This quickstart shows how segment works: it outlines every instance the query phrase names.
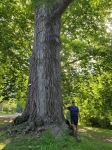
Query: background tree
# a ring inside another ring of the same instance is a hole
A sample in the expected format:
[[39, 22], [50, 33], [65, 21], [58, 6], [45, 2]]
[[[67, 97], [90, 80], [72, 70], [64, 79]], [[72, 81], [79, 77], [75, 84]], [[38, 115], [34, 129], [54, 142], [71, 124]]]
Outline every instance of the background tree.
[[[63, 41], [62, 58], [62, 87], [63, 95], [64, 99], [70, 103], [70, 99], [75, 98], [81, 110], [81, 121], [86, 122], [86, 124], [105, 127], [109, 126], [112, 119], [112, 111], [110, 110], [112, 105], [111, 102], [111, 96], [110, 98], [112, 88], [110, 83], [111, 79], [111, 57], [112, 53], [111, 42], [111, 30], [107, 32], [107, 26], [106, 26], [108, 18], [111, 18], [111, 13], [110, 9], [111, 1], [96, 1], [98, 2], [92, 1], [75, 1], [76, 8], [70, 8], [71, 11], [66, 12], [66, 13], [63, 17], [62, 37]], [[106, 91], [107, 95], [106, 96], [104, 93], [102, 97], [102, 92], [104, 92], [106, 81], [110, 90]], [[77, 18], [74, 21], [73, 18]], [[105, 95], [105, 98], [103, 96]]]
[[31, 54], [31, 47], [33, 31], [33, 23], [31, 20], [33, 19], [33, 15], [31, 12], [31, 7], [30, 3], [26, 3], [24, 4], [19, 0], [11, 0], [13, 1], [7, 0], [1, 1], [0, 8], [1, 23], [0, 26], [1, 31], [0, 38], [0, 46], [1, 44], [0, 51], [0, 67], [1, 65], [0, 72], [0, 102], [1, 102], [14, 99], [14, 100], [18, 99], [18, 101], [22, 101], [26, 98], [26, 94], [25, 90], [26, 90], [28, 74], [29, 70], [29, 58]]

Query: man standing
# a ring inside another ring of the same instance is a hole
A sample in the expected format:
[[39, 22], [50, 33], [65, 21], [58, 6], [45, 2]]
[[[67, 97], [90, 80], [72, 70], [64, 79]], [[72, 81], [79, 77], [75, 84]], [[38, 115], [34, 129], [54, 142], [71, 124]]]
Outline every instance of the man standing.
[[72, 100], [72, 105], [66, 108], [70, 111], [71, 124], [73, 128], [74, 136], [76, 136], [78, 139], [78, 121], [79, 113], [79, 109], [76, 105], [75, 107], [75, 102], [76, 101]]

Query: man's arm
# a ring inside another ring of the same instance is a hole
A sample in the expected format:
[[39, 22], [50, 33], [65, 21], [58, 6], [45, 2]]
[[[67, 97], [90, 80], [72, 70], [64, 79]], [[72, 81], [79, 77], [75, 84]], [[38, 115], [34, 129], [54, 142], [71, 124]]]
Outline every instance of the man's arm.
[[64, 104], [63, 107], [64, 109], [68, 109], [69, 111], [69, 107], [66, 107]]

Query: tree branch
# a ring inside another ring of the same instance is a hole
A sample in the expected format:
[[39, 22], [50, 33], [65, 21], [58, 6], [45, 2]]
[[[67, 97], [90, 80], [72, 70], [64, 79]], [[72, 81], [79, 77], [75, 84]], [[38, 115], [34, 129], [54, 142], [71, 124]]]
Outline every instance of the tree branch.
[[73, 2], [75, 0], [59, 0], [57, 3], [57, 5], [56, 3], [53, 9], [53, 13], [51, 14], [51, 18], [55, 17], [59, 15], [61, 16], [66, 9], [69, 5], [69, 4]]

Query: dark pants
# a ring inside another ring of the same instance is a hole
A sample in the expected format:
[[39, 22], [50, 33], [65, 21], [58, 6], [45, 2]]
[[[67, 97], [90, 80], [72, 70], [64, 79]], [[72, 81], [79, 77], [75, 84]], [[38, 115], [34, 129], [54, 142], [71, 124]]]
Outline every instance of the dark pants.
[[78, 116], [71, 116], [71, 124], [73, 124], [77, 126], [78, 124]]

